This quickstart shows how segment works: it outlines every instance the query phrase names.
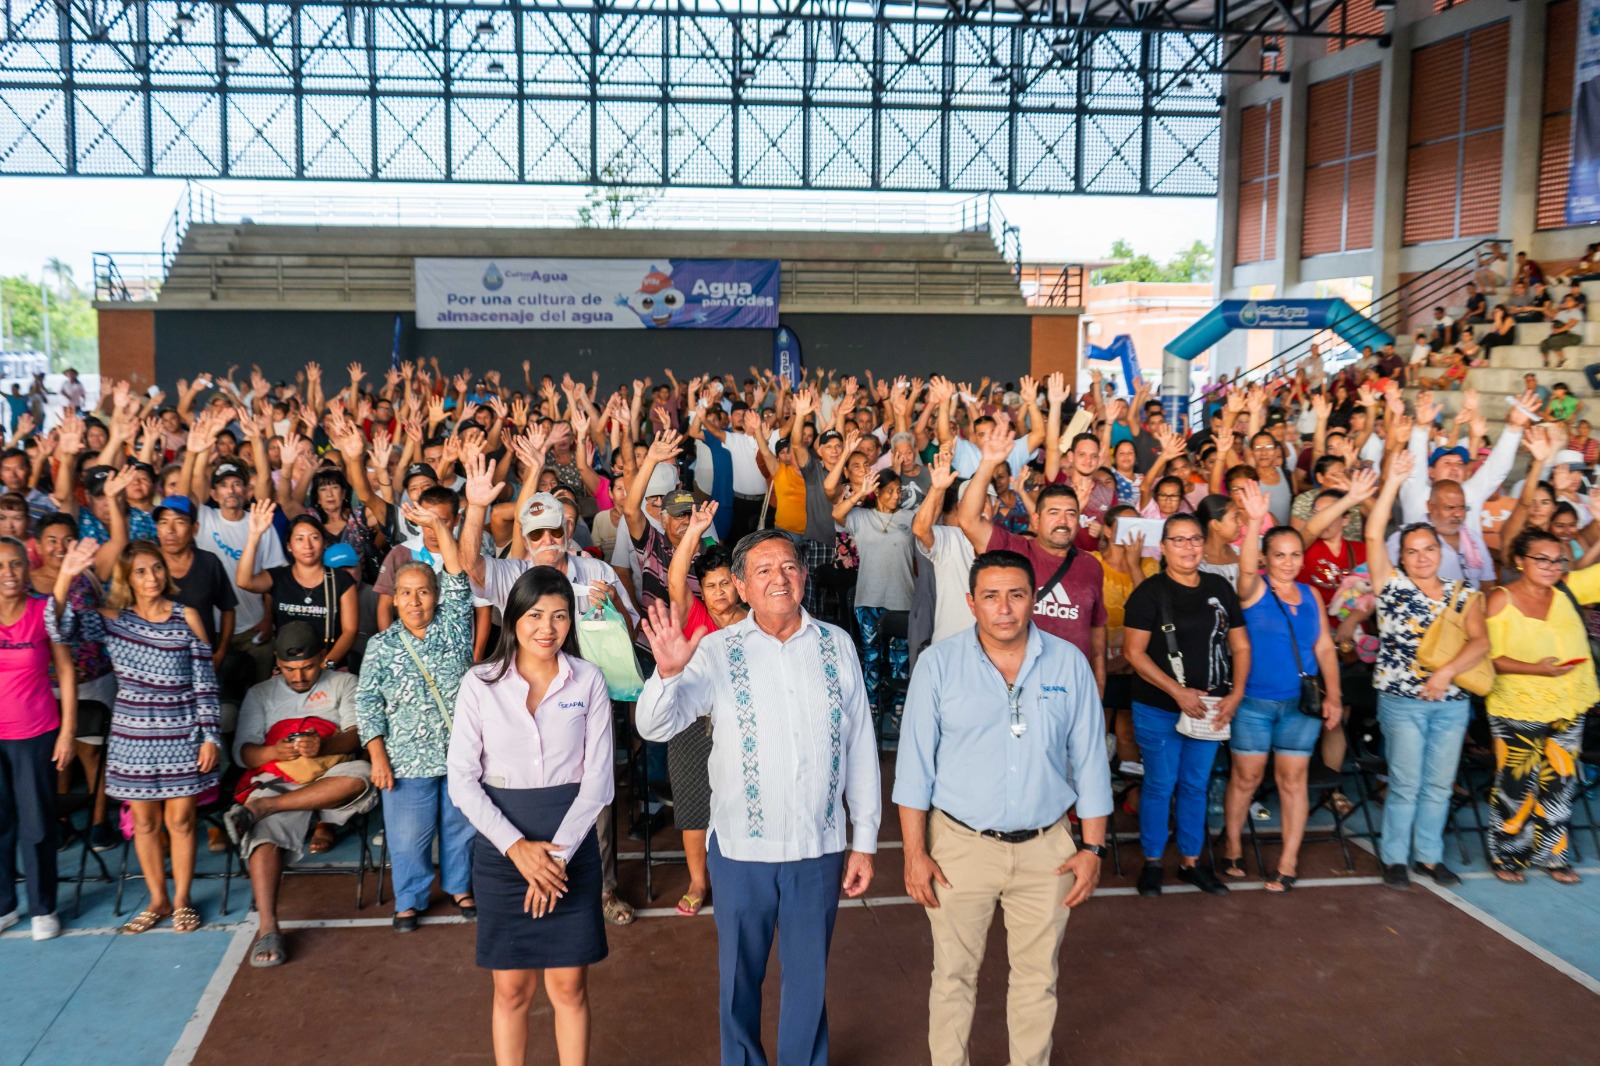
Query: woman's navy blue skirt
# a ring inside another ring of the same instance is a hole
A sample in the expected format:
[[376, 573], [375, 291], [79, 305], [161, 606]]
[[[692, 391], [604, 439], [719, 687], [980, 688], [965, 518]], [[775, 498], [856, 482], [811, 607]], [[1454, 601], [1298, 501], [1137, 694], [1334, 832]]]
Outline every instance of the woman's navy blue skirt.
[[[597, 837], [592, 828], [572, 855], [567, 867], [567, 891], [552, 911], [536, 919], [523, 909], [528, 883], [510, 860], [479, 834], [473, 845], [473, 892], [478, 908], [476, 963], [480, 967], [493, 970], [521, 970], [586, 966], [603, 960], [608, 952], [601, 902], [603, 877]], [[551, 841], [580, 789], [577, 783], [538, 789], [507, 789], [484, 785], [485, 791], [516, 828], [529, 840]]]

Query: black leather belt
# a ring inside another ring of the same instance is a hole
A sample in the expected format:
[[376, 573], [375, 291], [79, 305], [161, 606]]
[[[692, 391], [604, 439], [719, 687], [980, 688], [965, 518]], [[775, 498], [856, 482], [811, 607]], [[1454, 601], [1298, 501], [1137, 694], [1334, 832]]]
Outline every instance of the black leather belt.
[[947, 811], [943, 811], [946, 817], [956, 824], [984, 837], [1012, 844], [1019, 844], [1031, 840], [1047, 831], [1050, 827], [1013, 831], [985, 830], [978, 830], [956, 818]]

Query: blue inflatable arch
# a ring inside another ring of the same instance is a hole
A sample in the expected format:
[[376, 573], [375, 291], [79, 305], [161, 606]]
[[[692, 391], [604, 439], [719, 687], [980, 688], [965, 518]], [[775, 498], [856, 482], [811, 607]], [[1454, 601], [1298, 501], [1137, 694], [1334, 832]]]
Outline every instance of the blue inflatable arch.
[[1394, 341], [1392, 336], [1341, 299], [1223, 300], [1165, 347], [1165, 355], [1188, 362], [1215, 346], [1221, 339], [1233, 331], [1258, 329], [1332, 331], [1357, 351], [1369, 346], [1375, 350]]

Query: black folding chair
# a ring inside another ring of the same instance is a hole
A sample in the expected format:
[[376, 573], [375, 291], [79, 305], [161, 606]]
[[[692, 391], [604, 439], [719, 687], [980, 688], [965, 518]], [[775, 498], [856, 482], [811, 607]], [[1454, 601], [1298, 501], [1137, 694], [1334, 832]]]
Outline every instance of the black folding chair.
[[[79, 706], [80, 720], [88, 725], [89, 729], [78, 734], [77, 740], [96, 745], [99, 752], [96, 771], [86, 783], [86, 792], [70, 791], [55, 795], [54, 814], [59, 824], [64, 823], [70, 831], [80, 835], [80, 852], [76, 876], [58, 878], [61, 883], [74, 883], [73, 918], [81, 916], [81, 903], [88, 862], [92, 856], [100, 874], [95, 880], [108, 884], [114, 880], [103, 858], [91, 845], [90, 837], [93, 827], [96, 802], [104, 787], [106, 764], [106, 740], [110, 724], [110, 710], [98, 701], [85, 701]], [[79, 812], [85, 813], [81, 834], [74, 819]]]
[[[236, 849], [231, 846], [224, 851], [224, 867], [221, 873], [195, 871], [195, 880], [222, 879], [223, 891], [220, 913], [225, 916], [230, 912], [231, 882], [237, 868], [242, 874], [243, 866], [239, 861]], [[224, 790], [216, 801], [198, 807], [196, 813], [197, 849], [204, 828], [213, 827], [225, 833], [222, 815], [233, 803]], [[126, 881], [143, 879], [142, 871], [129, 874], [129, 857], [133, 849], [131, 838], [124, 838], [121, 848], [112, 916], [120, 917], [123, 912], [123, 898]]]
[[355, 910], [364, 909], [364, 884], [367, 873], [378, 871], [377, 905], [384, 902], [382, 871], [374, 861], [370, 838], [371, 834], [371, 810], [356, 815], [340, 827], [334, 827], [335, 843], [344, 836], [354, 833], [358, 841], [358, 855], [354, 870], [342, 862], [334, 860], [312, 861], [302, 860], [282, 865], [283, 876], [316, 874], [327, 875], [351, 875], [356, 881]]
[[[874, 724], [877, 745], [881, 751], [884, 741], [890, 737], [886, 726], [893, 717], [893, 710], [897, 703], [903, 705], [910, 678], [896, 678], [890, 663], [890, 650], [894, 640], [908, 641], [910, 611], [886, 611], [882, 618], [877, 641], [880, 661], [877, 689], [872, 695], [875, 707]], [[898, 728], [892, 738], [898, 740]]]

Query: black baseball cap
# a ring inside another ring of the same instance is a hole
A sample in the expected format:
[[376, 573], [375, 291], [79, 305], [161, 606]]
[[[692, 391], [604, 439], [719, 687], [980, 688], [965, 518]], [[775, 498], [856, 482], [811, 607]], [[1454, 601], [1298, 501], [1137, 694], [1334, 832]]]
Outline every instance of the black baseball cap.
[[157, 472], [153, 466], [146, 462], [138, 460], [129, 461], [128, 468], [144, 472], [153, 479], [157, 476]]
[[291, 621], [279, 629], [274, 644], [275, 657], [282, 662], [298, 662], [322, 656], [324, 646], [321, 637], [310, 623], [305, 621]]
[[402, 489], [415, 477], [424, 476], [438, 484], [439, 479], [435, 470], [429, 463], [419, 461], [409, 464], [405, 471], [401, 484]]
[[83, 473], [83, 482], [87, 493], [91, 496], [103, 496], [105, 484], [115, 473], [114, 468], [107, 465], [95, 465], [85, 469]]
[[844, 438], [842, 434], [836, 430], [831, 429], [824, 432], [816, 438], [816, 442], [818, 445], [837, 441], [842, 442]]
[[250, 480], [248, 468], [242, 463], [231, 460], [226, 460], [215, 467], [211, 475], [211, 484], [214, 488], [227, 478], [235, 477], [247, 482]]

